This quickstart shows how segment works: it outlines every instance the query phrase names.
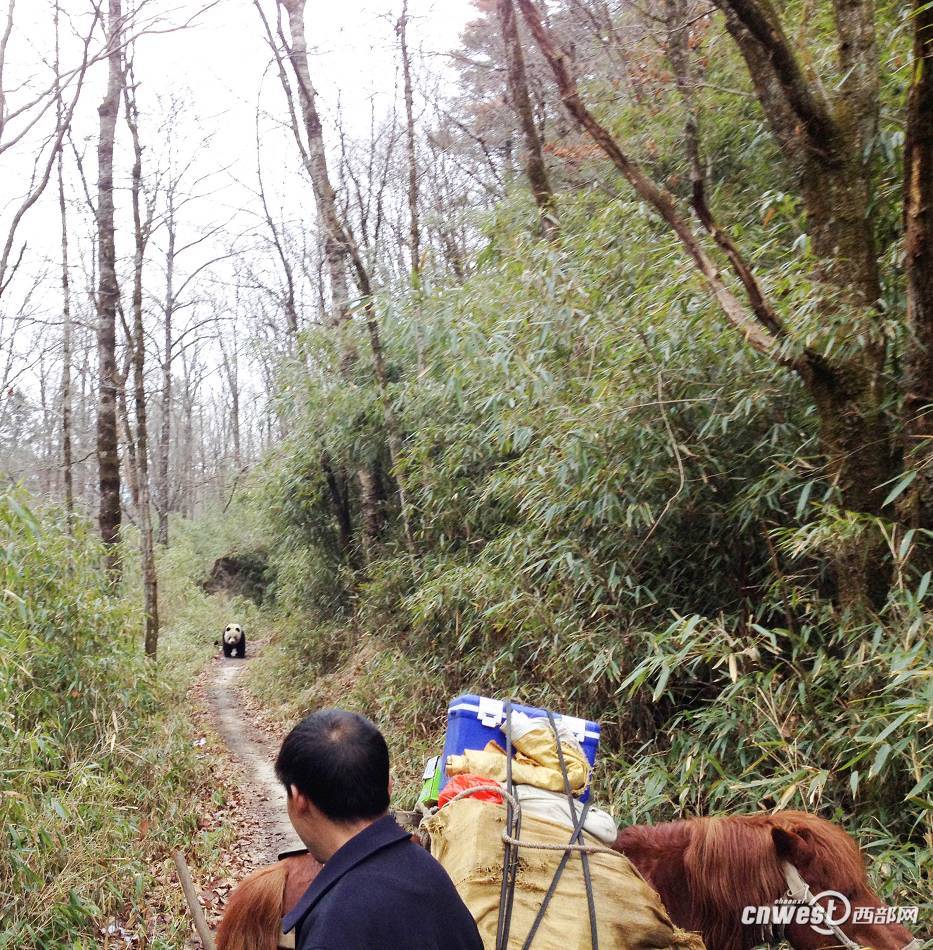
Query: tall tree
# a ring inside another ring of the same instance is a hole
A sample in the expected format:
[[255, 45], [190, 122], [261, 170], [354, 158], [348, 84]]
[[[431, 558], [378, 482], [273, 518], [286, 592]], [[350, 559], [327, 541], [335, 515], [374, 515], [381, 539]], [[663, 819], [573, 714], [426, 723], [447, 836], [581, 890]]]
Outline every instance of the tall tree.
[[[382, 399], [387, 439], [398, 490], [405, 540], [410, 553], [416, 552], [404, 479], [397, 463], [401, 452], [399, 425], [392, 405], [373, 289], [369, 273], [339, 211], [336, 192], [330, 178], [321, 122], [316, 103], [316, 94], [311, 80], [304, 20], [305, 0], [276, 0], [287, 13], [290, 42], [280, 33], [280, 39], [296, 77], [298, 96], [305, 133], [304, 142], [299, 135], [292, 104], [291, 88], [281, 67], [280, 74], [292, 116], [294, 133], [307, 171], [312, 182], [317, 208], [324, 234], [324, 249], [331, 293], [331, 322], [338, 335], [342, 335], [351, 316], [348, 285], [347, 268], [351, 268], [363, 299], [364, 316], [373, 358], [374, 372]], [[362, 466], [357, 473], [360, 486], [364, 554], [378, 537], [380, 521], [377, 480], [368, 466]], [[261, 16], [274, 52], [278, 49], [259, 1], [255, 4]], [[355, 354], [344, 340], [345, 363], [352, 361]]]
[[[701, 222], [723, 252], [746, 294], [745, 305], [724, 285], [717, 266], [679, 210], [675, 197], [650, 177], [584, 103], [569, 64], [534, 0], [518, 0], [529, 29], [550, 65], [566, 108], [680, 239], [727, 318], [752, 346], [799, 375], [816, 410], [827, 477], [836, 489], [843, 508], [861, 515], [879, 515], [886, 490], [883, 486], [897, 473], [892, 450], [892, 433], [884, 409], [887, 398], [884, 374], [885, 344], [880, 325], [878, 260], [869, 206], [872, 189], [872, 149], [879, 114], [878, 71], [872, 4], [866, 0], [837, 5], [838, 57], [842, 77], [833, 98], [801, 65], [773, 6], [755, 0], [716, 0], [743, 58], [773, 134], [797, 176], [815, 258], [824, 328], [822, 340], [804, 343], [782, 321], [729, 232], [715, 222], [704, 204], [696, 209]], [[875, 565], [879, 543], [865, 535], [839, 543], [834, 561], [839, 603], [860, 612], [885, 591], [886, 580]], [[836, 336], [844, 339], [846, 346], [832, 350]]]
[[[180, 242], [183, 209], [204, 196], [194, 188], [208, 178], [192, 179], [191, 173], [195, 163], [194, 156], [207, 144], [205, 139], [195, 145], [194, 153], [182, 162], [176, 162], [174, 149], [170, 148], [169, 168], [160, 177], [162, 209], [152, 233], [164, 227], [166, 235], [164, 257], [165, 284], [159, 304], [162, 316], [160, 329], [161, 355], [160, 363], [161, 377], [158, 400], [158, 434], [154, 456], [154, 490], [151, 494], [157, 514], [157, 544], [166, 545], [169, 540], [169, 516], [174, 510], [180, 482], [173, 478], [172, 449], [180, 440], [175, 428], [177, 404], [175, 371], [179, 356], [196, 338], [199, 327], [210, 325], [212, 321], [178, 321], [179, 314], [195, 305], [195, 301], [185, 295], [196, 286], [199, 275], [216, 263], [232, 256], [230, 252], [217, 253], [182, 271], [181, 266], [187, 253], [211, 241], [222, 228], [217, 224], [187, 241]], [[172, 102], [164, 123], [165, 131], [173, 136], [179, 108], [178, 102]]]
[[[351, 317], [347, 269], [350, 254], [349, 241], [338, 212], [337, 197], [330, 177], [321, 121], [316, 106], [316, 93], [311, 80], [304, 26], [304, 0], [276, 0], [276, 6], [286, 11], [291, 42], [286, 41], [280, 24], [277, 41], [271, 30], [260, 0], [253, 0], [264, 25], [268, 41], [275, 54], [281, 83], [287, 98], [292, 128], [305, 168], [311, 181], [323, 239], [324, 261], [330, 295], [328, 320], [339, 341], [342, 357], [342, 371], [346, 374], [357, 355], [348, 335], [348, 323]], [[376, 481], [367, 465], [357, 470], [362, 520], [361, 545], [367, 563], [379, 533], [380, 518]], [[279, 41], [292, 67], [297, 83], [301, 120], [306, 138], [301, 137], [290, 84], [281, 59]]]
[[933, 528], [933, 5], [925, 0], [914, 0], [912, 14], [914, 33], [912, 70], [908, 96], [904, 186], [905, 265], [907, 280], [908, 357], [906, 362], [905, 429], [908, 443], [907, 462], [918, 474], [909, 496], [908, 522], [914, 527]]
[[[221, 361], [225, 382], [225, 390], [229, 399], [225, 411], [229, 421], [230, 440], [232, 444], [234, 470], [239, 473], [243, 463], [241, 432], [240, 384], [240, 372], [239, 367], [240, 349], [237, 331], [237, 321], [235, 316], [228, 330], [224, 330], [217, 320], [217, 339], [221, 355]], [[229, 341], [225, 341], [225, 336], [229, 337]]]
[[411, 285], [415, 296], [415, 305], [418, 310], [416, 325], [417, 366], [420, 374], [424, 369], [424, 343], [420, 312], [422, 288], [421, 237], [419, 206], [419, 178], [414, 115], [414, 99], [410, 53], [408, 45], [408, 0], [403, 0], [401, 15], [396, 28], [399, 39], [403, 77], [403, 91], [405, 107], [408, 175], [409, 244]]
[[175, 274], [177, 227], [175, 201], [175, 185], [171, 182], [166, 190], [166, 215], [167, 245], [165, 265], [165, 292], [162, 306], [163, 316], [163, 327], [162, 382], [160, 400], [160, 428], [156, 460], [157, 478], [156, 505], [158, 520], [157, 542], [167, 546], [169, 538], [169, 516], [171, 505], [170, 482], [170, 456], [172, 433], [173, 389], [173, 359], [175, 344], [173, 323], [177, 301], [175, 285]]
[[535, 119], [529, 92], [523, 52], [518, 31], [513, 0], [497, 0], [497, 14], [503, 38], [509, 99], [520, 124], [523, 140], [523, 164], [539, 214], [541, 231], [548, 240], [555, 240], [559, 232], [554, 194], [547, 174], [541, 141]]
[[99, 479], [99, 526], [102, 539], [107, 547], [107, 568], [115, 578], [118, 572], [118, 546], [122, 515], [117, 407], [118, 373], [116, 363], [116, 320], [120, 294], [116, 267], [113, 166], [115, 137], [122, 85], [122, 52], [123, 18], [120, 0], [109, 0], [107, 39], [108, 80], [104, 97], [99, 109], [97, 224], [99, 277], [96, 303], [98, 319], [98, 378], [97, 452]]
[[132, 307], [133, 319], [131, 339], [136, 429], [135, 436], [135, 459], [138, 489], [138, 521], [144, 597], [144, 646], [146, 655], [154, 658], [157, 652], [159, 624], [158, 584], [150, 491], [148, 419], [145, 383], [145, 337], [143, 315], [143, 274], [146, 250], [152, 230], [154, 207], [151, 199], [142, 213], [142, 149], [132, 67], [132, 62], [128, 60], [124, 71], [123, 94], [126, 122], [131, 135], [134, 159], [131, 174], [131, 200], [134, 228], [133, 288]]
[[297, 80], [299, 102], [306, 136], [303, 157], [312, 185], [323, 231], [323, 242], [331, 295], [331, 320], [336, 329], [341, 330], [350, 317], [347, 267], [351, 255], [350, 241], [340, 217], [336, 194], [329, 171], [322, 126], [316, 103], [317, 94], [311, 79], [304, 23], [305, 0], [276, 0], [287, 12], [291, 42], [288, 48], [288, 57]]
[[400, 45], [403, 75], [403, 88], [406, 122], [406, 137], [408, 168], [408, 186], [409, 232], [412, 284], [416, 291], [420, 288], [421, 270], [421, 243], [419, 209], [418, 205], [419, 187], [414, 111], [414, 99], [410, 55], [408, 45], [408, 0], [403, 0], [402, 11], [397, 27]]
[[[61, 408], [62, 462], [65, 502], [69, 531], [72, 525], [74, 510], [73, 462], [72, 443], [72, 340], [73, 332], [69, 270], [67, 209], [65, 197], [63, 151], [60, 146], [57, 151], [58, 198], [61, 227], [62, 303], [63, 330], [62, 335]], [[64, 115], [64, 105], [61, 87], [60, 42], [60, 2], [55, 3], [55, 61], [56, 83], [56, 109], [57, 125], [61, 127]]]

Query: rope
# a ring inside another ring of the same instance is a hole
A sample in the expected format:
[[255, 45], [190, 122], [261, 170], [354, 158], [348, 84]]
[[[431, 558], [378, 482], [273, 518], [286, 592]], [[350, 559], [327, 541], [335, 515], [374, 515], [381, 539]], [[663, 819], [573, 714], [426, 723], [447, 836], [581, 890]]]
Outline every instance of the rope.
[[[523, 950], [529, 950], [534, 937], [545, 915], [551, 900], [555, 892], [564, 869], [569, 861], [572, 852], [565, 849], [551, 882], [538, 910], [523, 946]], [[591, 803], [587, 802], [575, 822], [569, 843], [574, 844], [580, 835]]]
[[506, 830], [508, 836], [504, 835], [503, 873], [497, 922], [496, 943], [496, 950], [507, 950], [518, 867], [518, 848], [512, 842], [513, 833], [520, 834], [521, 809], [513, 795], [512, 766], [511, 699], [507, 699], [504, 705], [506, 750], [506, 789], [508, 793], [506, 816]]
[[[592, 950], [598, 950], [598, 939], [595, 904], [588, 856], [586, 852], [581, 852], [581, 858], [589, 918]], [[575, 813], [575, 802], [570, 787], [568, 774], [555, 718], [552, 712], [548, 710], [547, 715], [554, 737], [563, 781], [564, 789], [569, 805], [569, 814], [572, 820]], [[562, 864], [555, 873], [555, 884], [563, 870]], [[583, 809], [582, 819], [588, 809], [589, 803]]]
[[599, 950], [595, 902], [588, 858], [589, 854], [606, 854], [625, 859], [619, 852], [603, 846], [577, 843], [583, 833], [583, 828], [590, 805], [586, 803], [578, 816], [554, 714], [548, 711], [547, 715], [553, 733], [573, 830], [569, 842], [563, 845], [521, 841], [521, 805], [514, 793], [512, 766], [511, 700], [506, 700], [504, 706], [505, 717], [504, 730], [506, 742], [506, 788], [497, 783], [465, 789], [450, 799], [449, 804], [482, 792], [494, 791], [502, 795], [506, 802], [506, 826], [502, 833], [504, 845], [503, 872], [496, 932], [496, 950], [507, 950], [518, 867], [518, 853], [520, 848], [538, 851], [561, 851], [563, 856], [557, 867], [521, 950], [529, 950], [572, 853], [580, 853], [587, 901], [592, 950]]
[[506, 834], [503, 834], [503, 839], [518, 847], [534, 850], [563, 851], [581, 853], [586, 855], [605, 854], [620, 858], [625, 857], [621, 853], [606, 847], [586, 844], [549, 844], [530, 842], [512, 838], [507, 838]]

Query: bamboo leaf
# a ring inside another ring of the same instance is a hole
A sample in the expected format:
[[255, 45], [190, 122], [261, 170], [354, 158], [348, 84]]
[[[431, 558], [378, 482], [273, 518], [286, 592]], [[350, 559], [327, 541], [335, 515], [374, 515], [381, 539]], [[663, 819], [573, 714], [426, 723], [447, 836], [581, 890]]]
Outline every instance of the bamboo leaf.
[[869, 778], [876, 777], [882, 770], [892, 749], [892, 745], [886, 742], [881, 745], [876, 754], [875, 758], [869, 771]]
[[896, 483], [882, 502], [882, 507], [885, 507], [899, 497], [913, 482], [918, 474], [917, 470], [911, 470], [902, 476]]

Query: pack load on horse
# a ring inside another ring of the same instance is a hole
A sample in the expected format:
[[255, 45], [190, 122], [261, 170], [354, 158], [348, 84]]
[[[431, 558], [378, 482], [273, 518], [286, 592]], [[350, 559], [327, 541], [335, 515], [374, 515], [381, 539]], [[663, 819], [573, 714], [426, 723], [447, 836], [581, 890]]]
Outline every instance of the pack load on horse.
[[[673, 947], [694, 950], [738, 950], [784, 942], [800, 950], [844, 947], [848, 950], [915, 950], [921, 944], [889, 913], [869, 884], [859, 846], [843, 830], [817, 816], [793, 811], [692, 819], [616, 830], [613, 820], [589, 800], [589, 782], [599, 743], [599, 725], [516, 704], [469, 696], [452, 701], [444, 756], [433, 760], [416, 814], [408, 813], [422, 841], [445, 868], [478, 925], [486, 950], [581, 950]], [[295, 945], [281, 930], [282, 917], [294, 907], [322, 867], [309, 853], [297, 853], [253, 873], [231, 893], [218, 935], [217, 950], [274, 950]], [[819, 909], [825, 891], [846, 894], [852, 910], [867, 910], [821, 931], [800, 922], [778, 927], [743, 920], [743, 908], [793, 902]]]
[[599, 744], [599, 724], [513, 703], [474, 696], [460, 696], [450, 703], [438, 810], [421, 824], [433, 854], [447, 871], [476, 920], [487, 950], [531, 947], [564, 950], [605, 947], [633, 948], [702, 947], [701, 938], [676, 930], [657, 895], [622, 854], [610, 848], [618, 834], [612, 818], [592, 805], [588, 787]]

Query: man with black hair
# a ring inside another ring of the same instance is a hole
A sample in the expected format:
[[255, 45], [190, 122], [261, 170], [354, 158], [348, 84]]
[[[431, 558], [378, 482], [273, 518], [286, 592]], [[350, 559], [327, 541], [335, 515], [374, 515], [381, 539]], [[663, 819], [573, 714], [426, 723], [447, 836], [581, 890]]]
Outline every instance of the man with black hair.
[[476, 925], [443, 868], [388, 815], [390, 784], [388, 747], [377, 727], [365, 717], [337, 708], [313, 713], [296, 726], [284, 740], [276, 762], [276, 773], [286, 788], [288, 813], [292, 824], [313, 857], [325, 865], [299, 901], [282, 922], [286, 933], [296, 927], [296, 950], [484, 950]]

